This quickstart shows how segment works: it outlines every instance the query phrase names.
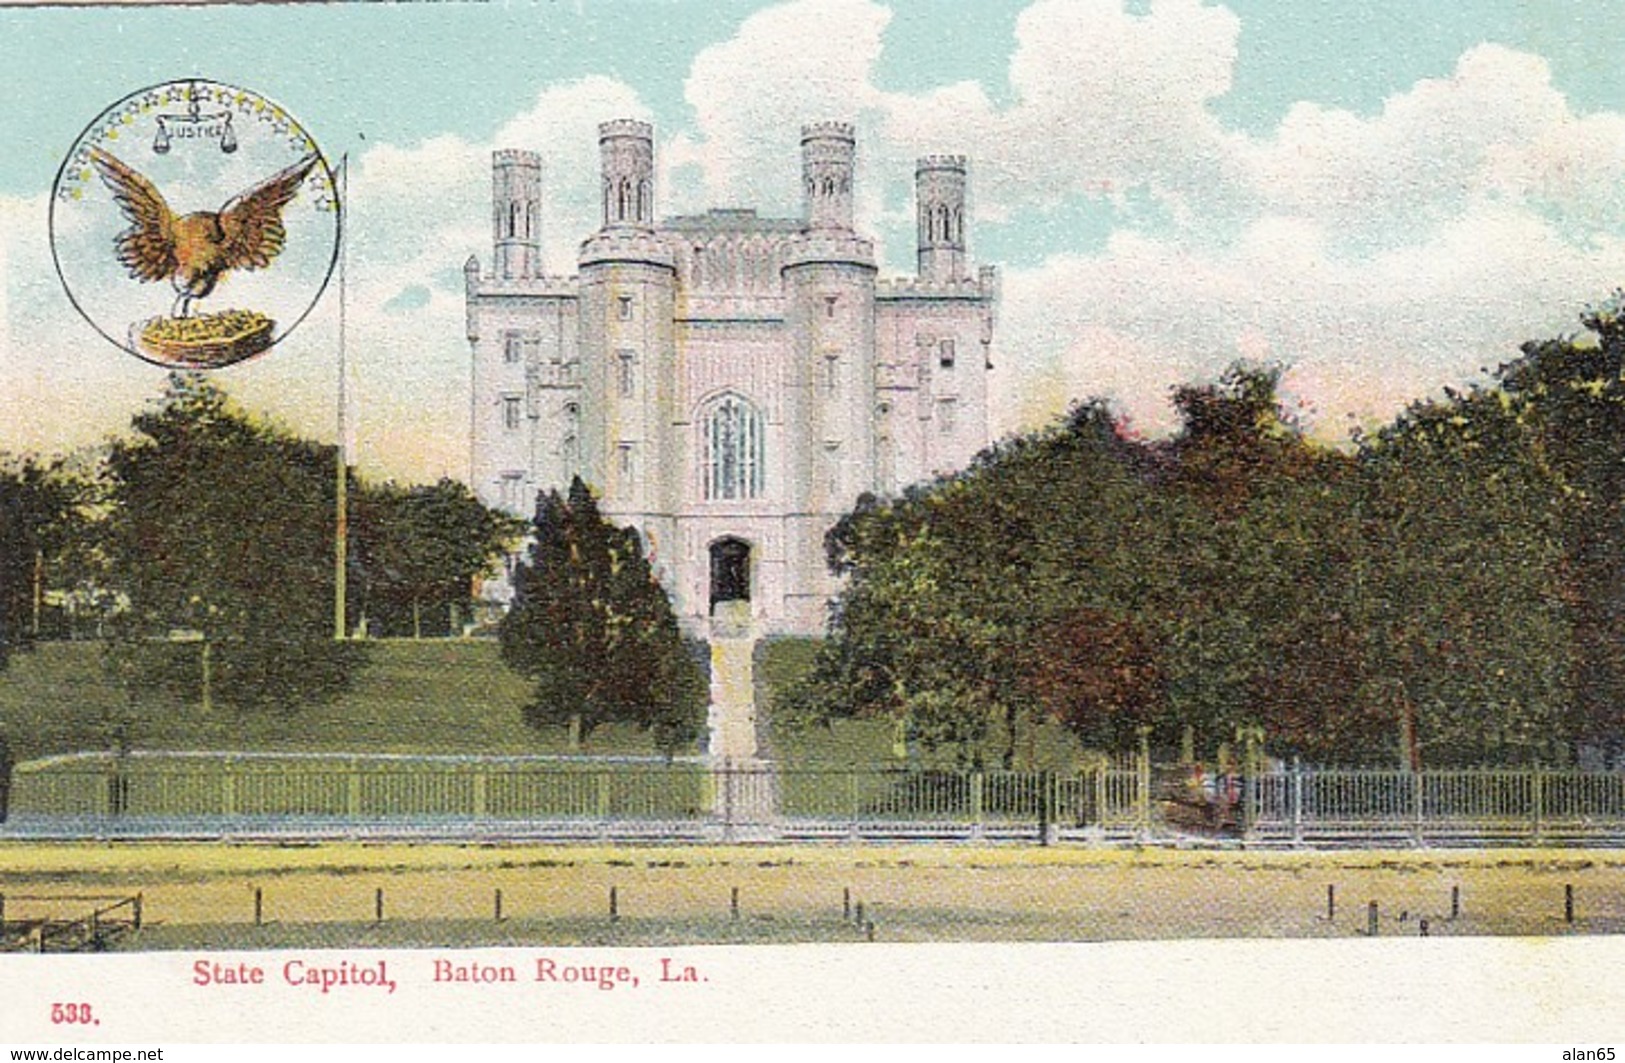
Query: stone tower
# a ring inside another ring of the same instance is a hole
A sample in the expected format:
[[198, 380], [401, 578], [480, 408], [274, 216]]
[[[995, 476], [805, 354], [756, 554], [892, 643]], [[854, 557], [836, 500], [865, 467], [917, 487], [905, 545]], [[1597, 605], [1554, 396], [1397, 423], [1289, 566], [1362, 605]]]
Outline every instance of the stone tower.
[[493, 152], [493, 239], [495, 276], [501, 280], [539, 276], [543, 272], [540, 249], [541, 179], [541, 159], [535, 151], [500, 150]]
[[600, 124], [600, 142], [602, 173], [603, 223], [605, 228], [629, 227], [651, 229], [654, 223], [653, 130], [650, 124], [632, 119], [619, 119]]
[[918, 218], [918, 276], [923, 282], [948, 282], [968, 279], [964, 222], [966, 183], [966, 158], [960, 155], [929, 155], [918, 159], [916, 169], [916, 194]]
[[841, 122], [820, 122], [805, 125], [802, 132], [803, 176], [807, 222], [810, 229], [851, 231], [853, 223], [853, 190], [855, 135], [853, 124]]
[[[607, 516], [627, 524], [642, 515], [672, 513], [683, 481], [676, 449], [668, 445], [673, 418], [675, 289], [675, 268], [669, 245], [655, 230], [653, 130], [648, 123], [624, 118], [600, 124], [603, 226], [582, 244], [579, 261], [579, 345], [584, 386], [593, 400], [581, 415], [582, 474], [601, 492], [601, 507]], [[669, 519], [640, 520], [646, 537], [669, 542]]]
[[[850, 123], [822, 122], [803, 127], [803, 176], [806, 199], [805, 230], [786, 244], [783, 252], [784, 318], [791, 348], [785, 403], [785, 423], [794, 442], [787, 450], [787, 474], [795, 492], [785, 536], [790, 557], [818, 557], [824, 532], [861, 492], [872, 489], [873, 429], [870, 411], [873, 404], [876, 266], [872, 242], [853, 232], [854, 133]], [[835, 584], [819, 574], [809, 597], [830, 596]]]

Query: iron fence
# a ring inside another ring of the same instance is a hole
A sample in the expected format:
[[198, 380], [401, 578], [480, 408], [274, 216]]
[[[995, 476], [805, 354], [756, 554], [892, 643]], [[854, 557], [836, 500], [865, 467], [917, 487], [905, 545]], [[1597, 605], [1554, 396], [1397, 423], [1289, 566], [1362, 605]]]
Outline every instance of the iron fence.
[[1074, 772], [946, 771], [899, 767], [835, 769], [646, 758], [457, 757], [143, 753], [64, 756], [17, 766], [11, 797], [12, 829], [51, 823], [75, 824], [89, 833], [113, 823], [131, 832], [176, 823], [254, 823], [261, 826], [357, 823], [455, 832], [496, 825], [567, 837], [618, 832], [648, 838], [761, 838], [900, 836], [1019, 838], [1039, 841], [1163, 839], [1202, 834], [1269, 845], [1405, 839], [1418, 844], [1563, 839], [1625, 841], [1625, 772], [1483, 769], [1420, 772], [1277, 767], [1252, 777], [1195, 775], [1188, 766], [1158, 772], [1138, 760], [1093, 763]]

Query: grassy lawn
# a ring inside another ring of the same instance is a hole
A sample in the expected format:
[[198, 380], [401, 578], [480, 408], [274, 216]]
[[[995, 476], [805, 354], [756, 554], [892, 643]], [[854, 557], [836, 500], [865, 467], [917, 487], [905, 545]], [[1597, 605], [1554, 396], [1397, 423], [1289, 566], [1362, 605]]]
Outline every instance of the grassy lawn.
[[[349, 692], [329, 703], [286, 712], [243, 713], [222, 705], [205, 715], [198, 705], [149, 694], [131, 706], [107, 675], [100, 646], [91, 642], [55, 642], [15, 656], [0, 678], [0, 726], [18, 759], [110, 748], [116, 720], [129, 719], [129, 744], [140, 749], [374, 753], [508, 754], [570, 752], [564, 728], [535, 732], [521, 721], [529, 684], [502, 666], [496, 642], [484, 640], [377, 640], [364, 644], [365, 659]], [[772, 724], [774, 699], [810, 669], [820, 640], [807, 638], [763, 639], [754, 662], [759, 713], [770, 721], [769, 754], [784, 764], [814, 768], [900, 764], [893, 726], [882, 720], [845, 720], [799, 730]], [[1023, 763], [1064, 772], [1075, 767], [1080, 747], [1061, 727], [1045, 726], [1021, 746]], [[592, 732], [582, 753], [655, 755], [649, 736], [633, 728], [614, 726]], [[926, 766], [952, 767], [952, 757], [915, 751]], [[1001, 750], [992, 742], [983, 754], [989, 767], [998, 767]]]
[[[898, 737], [892, 724], [885, 720], [853, 719], [833, 721], [831, 725], [796, 728], [773, 722], [769, 742], [772, 755], [779, 763], [815, 768], [903, 764], [909, 752], [898, 748]], [[771, 722], [776, 698], [811, 671], [821, 640], [812, 638], [779, 638], [760, 641], [754, 663], [757, 707]], [[1029, 734], [1024, 734], [1017, 751], [1022, 769], [1065, 771], [1075, 770], [1083, 750], [1075, 738], [1061, 726], [1046, 722]], [[915, 750], [914, 755], [927, 767], [956, 768], [952, 754]], [[982, 751], [984, 765], [992, 770], [1000, 766], [1004, 748], [998, 739], [986, 743]]]
[[[528, 684], [502, 666], [494, 641], [374, 641], [366, 645], [366, 660], [348, 693], [328, 704], [311, 706], [292, 712], [241, 713], [223, 706], [204, 716], [199, 707], [152, 696], [127, 710], [121, 693], [105, 676], [100, 648], [92, 643], [49, 643], [15, 657], [0, 678], [0, 724], [19, 760], [58, 753], [109, 748], [112, 721], [122, 714], [132, 717], [130, 745], [144, 749], [524, 754], [569, 752], [563, 728], [544, 733], [529, 729], [520, 718]], [[590, 734], [585, 753], [656, 753], [647, 736], [630, 727], [608, 727]]]

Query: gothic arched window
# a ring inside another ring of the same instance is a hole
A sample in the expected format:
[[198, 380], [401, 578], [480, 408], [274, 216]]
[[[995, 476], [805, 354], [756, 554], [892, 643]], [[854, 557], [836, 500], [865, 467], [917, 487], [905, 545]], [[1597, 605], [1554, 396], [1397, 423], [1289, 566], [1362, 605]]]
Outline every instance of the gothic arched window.
[[726, 393], [709, 404], [702, 422], [704, 437], [704, 496], [707, 500], [756, 498], [763, 492], [765, 467], [764, 422], [760, 412], [741, 396]]

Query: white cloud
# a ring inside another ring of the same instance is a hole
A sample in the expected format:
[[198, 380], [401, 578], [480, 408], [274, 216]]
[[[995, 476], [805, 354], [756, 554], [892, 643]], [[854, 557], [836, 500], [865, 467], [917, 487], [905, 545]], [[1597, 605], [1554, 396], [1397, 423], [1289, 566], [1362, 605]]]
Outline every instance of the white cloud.
[[[1116, 0], [1038, 0], [1020, 16], [1008, 68], [1009, 102], [949, 71], [941, 84], [909, 92], [882, 87], [878, 74], [890, 11], [871, 0], [794, 0], [748, 17], [730, 37], [696, 55], [684, 90], [695, 119], [689, 129], [657, 131], [663, 214], [739, 205], [792, 216], [800, 212], [798, 131], [806, 120], [854, 120], [859, 134], [859, 225], [874, 235], [907, 228], [914, 157], [941, 150], [969, 154], [975, 222], [1037, 227], [1055, 206], [1116, 203], [1115, 230], [1098, 253], [1071, 252], [1007, 269], [995, 353], [994, 404], [999, 431], [1029, 425], [1083, 395], [1113, 396], [1149, 429], [1169, 426], [1168, 388], [1215, 375], [1238, 355], [1292, 363], [1287, 385], [1331, 432], [1355, 418], [1384, 418], [1405, 402], [1514, 356], [1519, 341], [1574, 330], [1576, 312], [1625, 278], [1625, 114], [1574, 112], [1541, 58], [1490, 44], [1467, 51], [1447, 76], [1406, 87], [1370, 116], [1300, 102], [1267, 134], [1227, 131], [1210, 109], [1230, 88], [1242, 25], [1229, 9], [1193, 0], [1155, 0], [1139, 15]], [[572, 271], [579, 240], [598, 225], [597, 123], [607, 118], [650, 115], [632, 88], [607, 76], [545, 86], [485, 144], [448, 134], [413, 145], [374, 145], [352, 160], [348, 323], [363, 465], [415, 477], [462, 470], [467, 366], [459, 267], [470, 252], [489, 258], [490, 150], [525, 147], [544, 153], [544, 254], [555, 273]], [[118, 427], [157, 383], [153, 372], [81, 327], [58, 290], [43, 237], [43, 200], [0, 200], [2, 307], [9, 304], [0, 375], [9, 414], [49, 448]], [[331, 437], [335, 312], [332, 298], [283, 349], [227, 376], [227, 385], [278, 410], [300, 430]], [[906, 269], [908, 247], [898, 247], [888, 261]]]

